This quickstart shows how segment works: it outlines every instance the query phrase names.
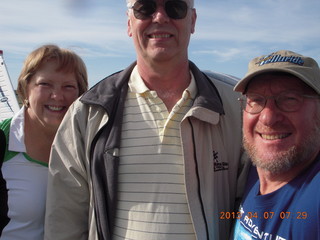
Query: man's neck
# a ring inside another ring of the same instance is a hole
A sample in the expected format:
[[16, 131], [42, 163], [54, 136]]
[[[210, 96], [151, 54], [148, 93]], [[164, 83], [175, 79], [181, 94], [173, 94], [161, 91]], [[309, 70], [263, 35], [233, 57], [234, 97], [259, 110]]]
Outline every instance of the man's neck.
[[161, 64], [147, 64], [138, 62], [138, 70], [141, 77], [149, 89], [157, 92], [158, 97], [162, 99], [168, 110], [170, 112], [173, 107], [176, 103], [181, 97], [184, 90], [189, 86], [191, 79], [189, 68], [189, 62], [185, 61], [184, 63], [176, 64], [169, 64], [165, 63]]
[[292, 176], [287, 176], [287, 174], [273, 174], [263, 169], [257, 168], [258, 173], [260, 182], [260, 195], [264, 195], [275, 191], [279, 189], [285, 185], [294, 178], [290, 177]]
[[303, 171], [310, 166], [316, 157], [312, 158], [308, 161], [303, 162], [296, 166], [285, 172], [279, 173], [272, 173], [266, 170], [257, 167], [257, 171], [259, 176], [260, 184], [260, 194], [263, 195], [274, 192], [275, 191], [279, 189], [288, 183], [296, 177]]

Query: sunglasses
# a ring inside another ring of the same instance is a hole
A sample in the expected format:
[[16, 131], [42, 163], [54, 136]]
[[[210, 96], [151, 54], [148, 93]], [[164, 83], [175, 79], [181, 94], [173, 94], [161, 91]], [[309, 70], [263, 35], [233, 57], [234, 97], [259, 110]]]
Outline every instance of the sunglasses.
[[[134, 14], [135, 18], [142, 20], [149, 19], [147, 18], [152, 18], [152, 16], [157, 10], [157, 5], [156, 1], [152, 0], [138, 0], [129, 8], [133, 9]], [[186, 2], [181, 0], [170, 0], [165, 2], [164, 7], [166, 13], [169, 18], [173, 19], [182, 19], [186, 17], [189, 8]]]

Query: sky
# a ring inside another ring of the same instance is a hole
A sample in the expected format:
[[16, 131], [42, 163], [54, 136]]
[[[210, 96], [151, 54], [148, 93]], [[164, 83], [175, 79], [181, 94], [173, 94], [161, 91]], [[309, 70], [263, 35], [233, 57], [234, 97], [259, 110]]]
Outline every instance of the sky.
[[[105, 77], [126, 67], [135, 60], [135, 52], [132, 40], [127, 34], [126, 0], [11, 0], [9, 1], [2, 1], [0, 11], [0, 48], [4, 53], [4, 58], [14, 89], [17, 85], [17, 79], [20, 73], [24, 60], [29, 53], [43, 44], [56, 44], [61, 47], [71, 49], [81, 56], [87, 67], [90, 87]], [[197, 14], [196, 32], [192, 35], [189, 47], [189, 59], [195, 63], [202, 70], [209, 70], [232, 75], [241, 78], [245, 75], [248, 63], [252, 58], [282, 49], [292, 50], [298, 53], [312, 57], [320, 64], [320, 0], [195, 0], [195, 6]]]

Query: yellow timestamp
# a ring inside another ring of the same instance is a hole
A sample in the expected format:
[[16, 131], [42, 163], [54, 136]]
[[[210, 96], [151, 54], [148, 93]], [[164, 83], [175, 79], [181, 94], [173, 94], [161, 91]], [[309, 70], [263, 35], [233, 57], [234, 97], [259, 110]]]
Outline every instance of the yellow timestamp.
[[[257, 219], [271, 219], [277, 217], [281, 219], [306, 219], [309, 217], [308, 216], [307, 212], [295, 212], [283, 211], [279, 213], [276, 213], [271, 211], [267, 212], [268, 211], [260, 213], [256, 212], [247, 212], [245, 215], [246, 218], [252, 219], [256, 218]], [[240, 212], [220, 212], [220, 219], [241, 219], [241, 218], [243, 214]]]

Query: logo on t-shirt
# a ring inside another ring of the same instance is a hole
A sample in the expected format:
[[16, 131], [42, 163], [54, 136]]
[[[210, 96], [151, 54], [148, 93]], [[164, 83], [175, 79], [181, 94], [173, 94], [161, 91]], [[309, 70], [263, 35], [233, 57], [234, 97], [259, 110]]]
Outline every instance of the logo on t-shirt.
[[[276, 234], [268, 232], [262, 230], [259, 224], [259, 220], [258, 213], [256, 212], [245, 212], [242, 206], [241, 205], [239, 211], [240, 215], [240, 219], [237, 219], [234, 230], [234, 234], [233, 239], [242, 240], [252, 239], [263, 240], [285, 240], [287, 239]], [[266, 214], [264, 214], [264, 218], [266, 218]], [[267, 213], [269, 212], [264, 212]]]

